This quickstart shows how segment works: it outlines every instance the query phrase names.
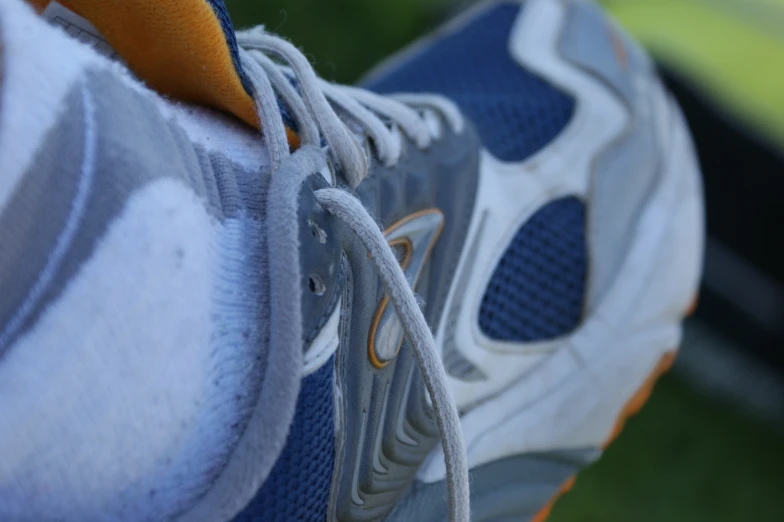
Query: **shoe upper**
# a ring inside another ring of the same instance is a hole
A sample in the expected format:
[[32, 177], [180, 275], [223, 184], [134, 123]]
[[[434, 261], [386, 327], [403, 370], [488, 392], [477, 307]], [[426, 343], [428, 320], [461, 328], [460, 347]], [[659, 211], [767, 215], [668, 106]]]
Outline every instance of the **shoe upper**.
[[[366, 118], [335, 95], [337, 111], [369, 153], [370, 166], [360, 184], [343, 177], [335, 151], [310, 142], [277, 165], [271, 145], [262, 151], [259, 170], [246, 167], [260, 152], [243, 146], [253, 134], [244, 129], [203, 154], [209, 138], [197, 119], [157, 101], [189, 162], [182, 176], [222, 224], [235, 215], [247, 218], [226, 234], [225, 242], [251, 230], [263, 254], [254, 265], [240, 244], [217, 243], [213, 249], [236, 248], [238, 263], [270, 274], [241, 276], [264, 286], [256, 303], [269, 330], [248, 330], [247, 320], [232, 327], [261, 336], [235, 340], [258, 381], [247, 393], [262, 399], [239, 407], [243, 414], [232, 422], [208, 482], [200, 481], [182, 505], [169, 506], [176, 520], [231, 519], [235, 521], [410, 520], [447, 519], [446, 471], [432, 399], [423, 386], [419, 359], [389, 299], [390, 291], [353, 227], [325, 210], [317, 193], [336, 185], [356, 196], [383, 231], [433, 333], [462, 422], [472, 476], [488, 464], [523, 459], [496, 476], [511, 484], [541, 470], [550, 477], [530, 498], [507, 498], [501, 508], [480, 504], [477, 517], [533, 517], [578, 465], [591, 459], [611, 428], [607, 420], [620, 406], [611, 405], [578, 428], [556, 422], [557, 412], [545, 412], [539, 430], [526, 428], [521, 409], [533, 386], [566, 387], [564, 375], [539, 373], [533, 385], [524, 378], [584, 344], [601, 345], [596, 328], [617, 325], [600, 312], [607, 302], [620, 303], [618, 277], [627, 261], [643, 211], [659, 186], [673, 117], [671, 107], [647, 57], [592, 2], [533, 0], [485, 2], [373, 71], [363, 85], [378, 93], [437, 93], [458, 105], [465, 124], [452, 126], [443, 112], [413, 104], [433, 137], [425, 146], [403, 131], [397, 134], [399, 153], [393, 162], [379, 160], [380, 140], [361, 129]], [[211, 100], [179, 96], [225, 110], [254, 125], [259, 122], [225, 100], [260, 94], [259, 75], [243, 60], [221, 2], [209, 0], [211, 27], [219, 27], [221, 68], [230, 63], [232, 92]], [[272, 96], [274, 113], [281, 109], [290, 145], [297, 145], [291, 130], [303, 131], [291, 98]], [[233, 311], [235, 296], [249, 296], [235, 287], [221, 297]], [[296, 93], [306, 96], [307, 82], [290, 79]], [[560, 450], [577, 450], [576, 456], [539, 457]], [[265, 358], [253, 359], [251, 345], [261, 346]], [[276, 416], [282, 420], [274, 429], [263, 423]], [[384, 126], [396, 120], [384, 114]], [[268, 141], [272, 130], [261, 125]]]
[[[399, 226], [437, 209], [444, 222], [415, 287], [442, 351], [446, 369], [462, 412], [496, 395], [578, 331], [612, 285], [612, 274], [623, 261], [640, 212], [655, 186], [667, 112], [661, 108], [663, 93], [646, 56], [591, 3], [555, 2], [562, 20], [552, 20], [546, 2], [487, 2], [376, 68], [362, 84], [380, 93], [439, 93], [456, 102], [470, 123], [463, 135], [446, 134], [424, 153], [408, 142], [401, 160], [392, 170], [376, 164], [355, 192], [383, 226], [392, 245], [400, 246]], [[347, 299], [353, 304], [336, 357], [336, 381], [339, 388], [335, 463], [321, 468], [322, 485], [329, 484], [329, 517], [338, 520], [378, 520], [395, 508], [400, 521], [446, 512], [446, 505], [418, 496], [416, 488], [400, 503], [416, 472], [426, 484], [444, 479], [440, 457], [424, 459], [437, 444], [437, 432], [409, 345], [405, 341], [392, 362], [380, 367], [373, 358], [375, 325], [385, 298], [363, 248], [349, 233], [343, 248], [348, 264]], [[254, 511], [252, 503], [241, 520], [256, 520], [260, 513], [273, 513], [263, 520], [321, 520], [325, 499], [313, 505], [314, 488], [293, 486], [288, 468], [264, 488]], [[538, 23], [557, 34], [544, 35], [554, 54], [589, 80], [561, 77], [547, 69], [562, 65], [536, 62], [522, 52], [535, 53], [544, 48], [543, 39], [519, 42], [524, 29]], [[476, 455], [475, 466], [497, 457], [526, 453], [524, 441], [516, 449], [482, 450]], [[541, 497], [519, 508], [532, 516], [557, 488], [544, 487]], [[591, 142], [585, 131], [593, 125], [607, 133]], [[598, 440], [565, 444], [590, 449], [599, 445]], [[566, 465], [554, 474], [566, 478], [575, 468]], [[300, 444], [301, 460], [307, 462], [307, 447]], [[330, 439], [329, 429], [323, 427], [321, 438]], [[579, 91], [589, 81], [594, 90]], [[283, 489], [288, 493], [281, 499], [274, 495]], [[444, 497], [444, 489], [431, 494]]]

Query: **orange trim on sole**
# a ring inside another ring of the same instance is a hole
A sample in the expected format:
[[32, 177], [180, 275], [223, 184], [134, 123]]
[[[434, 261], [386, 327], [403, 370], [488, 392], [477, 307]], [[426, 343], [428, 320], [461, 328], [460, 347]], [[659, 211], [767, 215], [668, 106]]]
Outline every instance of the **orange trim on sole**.
[[650, 375], [633, 396], [629, 399], [619, 415], [610, 437], [604, 444], [603, 449], [606, 449], [620, 434], [629, 418], [638, 413], [649, 399], [655, 385], [659, 378], [671, 368], [674, 362], [676, 356], [677, 350], [675, 350], [664, 354]]
[[566, 480], [559, 491], [544, 508], [541, 509], [531, 520], [531, 522], [544, 522], [549, 516], [557, 500], [571, 489], [576, 481], [576, 477], [572, 476]]
[[[628, 419], [639, 412], [649, 399], [659, 378], [671, 368], [677, 355], [677, 348], [664, 354], [651, 373], [645, 381], [629, 399], [619, 414], [614, 427], [603, 447], [605, 449], [620, 435]], [[563, 485], [559, 491], [534, 517], [530, 522], [544, 522], [549, 516], [555, 504], [560, 497], [571, 489], [575, 482], [577, 476], [571, 476]], [[699, 296], [697, 294], [687, 307], [684, 314], [686, 318], [695, 312], [698, 305]]]
[[685, 317], [689, 317], [693, 315], [696, 311], [698, 307], [699, 303], [699, 294], [692, 299], [685, 312]]
[[[674, 350], [664, 354], [647, 379], [629, 399], [619, 414], [612, 432], [603, 446], [604, 450], [618, 437], [629, 418], [639, 412], [649, 399], [658, 379], [672, 367], [678, 350]], [[544, 522], [549, 516], [555, 504], [560, 497], [571, 489], [577, 477], [573, 476], [566, 481], [558, 492], [547, 505], [542, 508], [530, 522]]]

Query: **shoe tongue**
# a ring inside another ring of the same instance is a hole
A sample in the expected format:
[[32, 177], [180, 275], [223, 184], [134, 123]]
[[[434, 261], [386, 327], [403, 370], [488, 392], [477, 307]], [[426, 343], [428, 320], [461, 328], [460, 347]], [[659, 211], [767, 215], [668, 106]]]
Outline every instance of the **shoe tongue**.
[[98, 30], [111, 48], [119, 54], [131, 70], [151, 87], [166, 95], [186, 102], [210, 106], [233, 114], [250, 125], [259, 128], [258, 118], [252, 98], [250, 85], [241, 68], [234, 31], [223, 0], [60, 0], [56, 3], [48, 0], [28, 0], [41, 12], [50, 7], [64, 7], [87, 20]]

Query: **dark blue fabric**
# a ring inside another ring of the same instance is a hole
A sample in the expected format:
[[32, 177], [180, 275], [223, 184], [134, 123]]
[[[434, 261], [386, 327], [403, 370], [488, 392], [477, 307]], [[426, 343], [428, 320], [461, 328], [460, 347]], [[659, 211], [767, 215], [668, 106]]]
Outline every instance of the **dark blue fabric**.
[[[227, 9], [223, 0], [207, 0], [216, 16], [225, 35], [227, 43], [234, 67], [246, 92], [252, 96], [253, 92], [251, 84], [242, 67], [239, 56], [239, 50], [234, 29]], [[283, 103], [279, 102], [279, 106], [286, 126], [296, 132], [299, 130], [296, 121], [291, 117], [290, 110]]]
[[228, 11], [223, 0], [207, 0], [217, 18], [224, 33], [234, 67], [240, 79], [244, 89], [249, 95], [253, 92], [249, 81], [245, 74], [240, 62], [238, 46], [232, 22]]
[[294, 420], [284, 450], [258, 494], [246, 508], [235, 518], [233, 522], [325, 522], [334, 463], [334, 425], [333, 384], [334, 356], [321, 368], [303, 380]]
[[455, 101], [476, 126], [486, 148], [500, 159], [507, 161], [521, 161], [548, 144], [566, 126], [575, 108], [573, 99], [525, 69], [511, 58], [508, 49], [510, 31], [520, 9], [520, 5], [500, 4], [482, 12], [455, 33], [437, 39], [411, 57], [383, 72], [381, 77], [373, 77], [365, 86], [378, 92], [440, 92]]
[[587, 249], [585, 237], [586, 216], [584, 203], [575, 197], [567, 197], [550, 203], [540, 209], [519, 229], [495, 270], [482, 300], [479, 317], [480, 327], [487, 336], [497, 340], [526, 342], [550, 339], [566, 334], [578, 326], [582, 315], [587, 269]]

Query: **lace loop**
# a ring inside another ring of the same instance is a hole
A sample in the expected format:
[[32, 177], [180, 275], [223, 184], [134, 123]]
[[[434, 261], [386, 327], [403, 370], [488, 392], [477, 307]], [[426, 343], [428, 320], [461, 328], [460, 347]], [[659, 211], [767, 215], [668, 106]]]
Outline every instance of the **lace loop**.
[[389, 95], [389, 97], [399, 102], [413, 107], [425, 109], [436, 109], [447, 122], [452, 130], [455, 134], [461, 134], [465, 127], [465, 121], [457, 105], [449, 99], [439, 95], [427, 93], [398, 93]]
[[398, 161], [402, 148], [390, 145], [390, 129], [370, 111], [337, 86], [324, 81], [320, 81], [322, 88], [327, 96], [353, 119], [357, 122], [362, 122], [365, 132], [369, 135], [376, 147], [376, 152], [382, 162], [386, 166], [390, 166]]
[[370, 163], [363, 151], [359, 142], [338, 117], [330, 105], [319, 86], [318, 78], [307, 59], [288, 41], [275, 37], [258, 29], [238, 33], [237, 38], [239, 44], [244, 48], [272, 52], [287, 61], [299, 81], [300, 93], [309, 112], [317, 123], [332, 154], [334, 154], [345, 173], [347, 180], [352, 187], [356, 187], [367, 174]]
[[[277, 172], [283, 162], [290, 154], [285, 127], [278, 103], [278, 95], [291, 111], [299, 126], [300, 140], [306, 144], [320, 145], [322, 136], [350, 186], [355, 189], [368, 173], [369, 161], [363, 146], [368, 137], [374, 143], [378, 157], [387, 167], [397, 162], [402, 152], [401, 130], [419, 147], [425, 149], [440, 132], [440, 126], [433, 124], [432, 111], [438, 111], [455, 132], [462, 132], [463, 118], [451, 101], [433, 95], [401, 95], [395, 100], [352, 87], [341, 86], [319, 79], [304, 56], [292, 44], [259, 29], [238, 33], [241, 63], [252, 84], [261, 125], [269, 150], [273, 173]], [[326, 210], [345, 222], [367, 247], [414, 352], [439, 427], [444, 454], [450, 503], [450, 521], [466, 522], [470, 519], [468, 469], [465, 447], [457, 408], [448, 386], [447, 377], [431, 331], [403, 271], [377, 224], [357, 198], [335, 187], [315, 191], [316, 198]], [[332, 103], [364, 133], [360, 138], [336, 112]], [[274, 63], [264, 52], [273, 53], [287, 62], [290, 68]], [[378, 114], [390, 120], [391, 125], [381, 119]]]
[[359, 102], [370, 108], [375, 112], [387, 117], [396, 122], [410, 139], [420, 148], [427, 148], [433, 139], [418, 113], [412, 109], [401, 103], [365, 90], [354, 87], [342, 86], [341, 88]]
[[309, 117], [309, 113], [302, 99], [287, 75], [283, 73], [283, 69], [260, 51], [251, 51], [250, 54], [262, 67], [267, 74], [274, 88], [292, 112], [294, 117], [299, 125], [298, 133], [302, 144], [319, 146], [320, 142], [320, 133], [318, 127], [313, 119]]
[[[272, 163], [275, 170], [288, 151], [281, 148], [285, 129], [281, 130], [273, 110], [277, 106], [278, 96], [287, 104], [300, 127], [300, 137], [303, 143], [318, 145], [322, 137], [349, 185], [354, 189], [367, 176], [370, 160], [362, 143], [365, 138], [372, 140], [379, 158], [385, 166], [393, 166], [398, 160], [402, 151], [402, 144], [397, 134], [396, 125], [419, 148], [427, 148], [438, 133], [432, 131], [431, 125], [413, 108], [434, 110], [441, 114], [454, 132], [462, 132], [464, 124], [461, 114], [454, 104], [445, 98], [435, 95], [409, 94], [385, 97], [358, 88], [333, 84], [318, 78], [306, 57], [288, 41], [268, 33], [261, 27], [237, 33], [241, 62], [255, 90], [255, 96], [264, 134], [271, 145]], [[336, 113], [333, 103], [360, 128], [355, 131]], [[266, 54], [272, 54], [286, 62], [287, 66], [277, 64]], [[378, 116], [391, 120], [392, 128]]]
[[272, 171], [276, 172], [284, 160], [290, 153], [284, 124], [271, 83], [260, 65], [255, 62], [249, 55], [247, 51], [240, 49], [240, 58], [244, 69], [256, 91], [256, 105], [258, 114], [263, 127], [270, 158]]

